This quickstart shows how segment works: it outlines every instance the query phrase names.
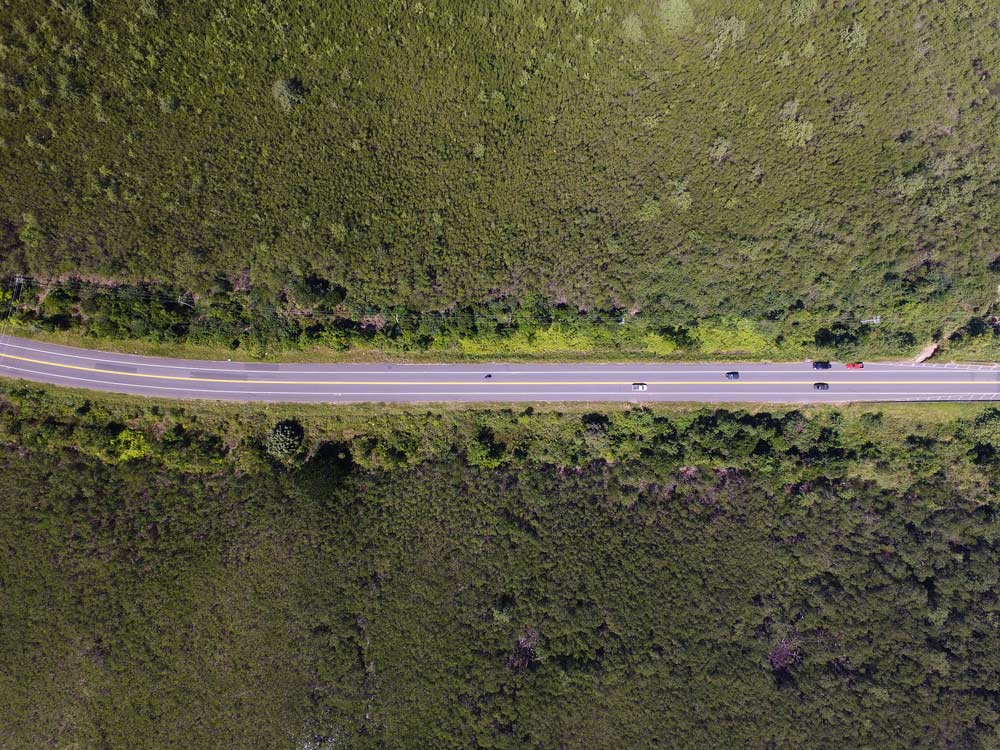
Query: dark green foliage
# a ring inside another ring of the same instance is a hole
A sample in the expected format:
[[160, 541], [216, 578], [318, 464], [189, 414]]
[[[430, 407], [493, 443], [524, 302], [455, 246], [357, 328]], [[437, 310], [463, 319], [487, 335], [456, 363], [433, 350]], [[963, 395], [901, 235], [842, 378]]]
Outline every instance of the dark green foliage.
[[[598, 748], [637, 747], [989, 748], [998, 741], [1000, 654], [995, 645], [1000, 547], [996, 514], [997, 463], [981, 457], [1000, 448], [1000, 415], [994, 408], [957, 411], [677, 411], [633, 409], [577, 413], [527, 409], [454, 412], [302, 409], [295, 416], [302, 463], [279, 470], [260, 448], [292, 412], [248, 406], [216, 409], [103, 397], [83, 401], [51, 389], [8, 389], [0, 402], [0, 620], [0, 745], [105, 747]], [[107, 446], [124, 432], [146, 451], [125, 462]]]
[[[192, 344], [239, 349], [243, 356], [262, 357], [298, 350], [346, 352], [345, 358], [360, 352], [394, 355], [420, 352], [429, 357], [494, 359], [500, 357], [529, 358], [733, 358], [797, 359], [804, 355], [850, 358], [906, 354], [918, 340], [911, 331], [889, 323], [877, 327], [836, 322], [827, 328], [797, 327], [787, 337], [779, 324], [769, 320], [757, 325], [731, 316], [715, 322], [669, 324], [670, 315], [630, 314], [620, 310], [582, 313], [565, 305], [550, 306], [538, 297], [520, 306], [509, 300], [445, 311], [423, 313], [400, 308], [379, 311], [345, 304], [343, 288], [309, 275], [282, 304], [254, 292], [225, 290], [196, 297], [161, 284], [125, 285], [94, 284], [77, 279], [49, 282], [28, 278], [1, 293], [17, 327], [13, 332], [32, 334], [73, 329], [91, 338], [140, 339], [158, 344]], [[951, 340], [956, 343], [962, 338], [959, 331]]]
[[[55, 330], [81, 326], [91, 336], [114, 339], [143, 338], [161, 342], [191, 339], [198, 340], [198, 323], [209, 318], [211, 307], [195, 319], [193, 303], [177, 290], [157, 285], [119, 286], [113, 289], [72, 280], [49, 289], [35, 287], [30, 282], [12, 287], [18, 307], [18, 319], [23, 323], [45, 330]], [[227, 332], [221, 329], [215, 334], [221, 338]]]
[[[471, 310], [489, 323], [497, 300], [518, 311], [537, 297], [572, 314], [640, 310], [652, 325], [675, 326], [730, 316], [755, 322], [769, 339], [812, 342], [817, 331], [880, 314], [894, 333], [871, 337], [870, 350], [890, 354], [961, 323], [995, 296], [998, 263], [993, 231], [998, 213], [998, 8], [991, 2], [861, 2], [682, 0], [470, 2], [459, 0], [383, 3], [301, 0], [51, 2], [0, 0], [0, 273], [97, 276], [135, 284], [154, 280], [206, 297], [251, 293], [286, 313], [346, 303], [355, 321], [365, 312]], [[443, 334], [434, 320], [390, 330], [400, 348], [420, 348]], [[129, 323], [93, 330], [109, 336], [176, 335]], [[245, 304], [233, 327], [260, 326]], [[336, 348], [343, 343], [332, 333], [315, 343]], [[458, 322], [444, 321], [444, 334], [459, 335]], [[69, 322], [62, 312], [49, 317], [55, 329]]]

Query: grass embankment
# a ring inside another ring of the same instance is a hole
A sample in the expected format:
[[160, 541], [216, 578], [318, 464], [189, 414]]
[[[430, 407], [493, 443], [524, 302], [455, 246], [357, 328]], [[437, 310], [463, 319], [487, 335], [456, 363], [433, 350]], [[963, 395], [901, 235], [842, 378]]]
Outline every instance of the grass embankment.
[[995, 647], [997, 570], [996, 499], [1000, 411], [967, 405], [781, 409], [574, 407], [453, 409], [180, 404], [4, 385], [0, 403], [0, 557], [0, 746], [140, 747], [567, 748], [778, 746], [916, 748], [987, 746], [996, 739], [1000, 653]]

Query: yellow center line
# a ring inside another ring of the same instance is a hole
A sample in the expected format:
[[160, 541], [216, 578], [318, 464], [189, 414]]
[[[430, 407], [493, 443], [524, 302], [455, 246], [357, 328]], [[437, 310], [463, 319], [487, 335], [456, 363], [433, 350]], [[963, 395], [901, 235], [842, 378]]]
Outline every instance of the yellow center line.
[[[137, 378], [177, 381], [258, 385], [318, 386], [331, 385], [360, 386], [532, 386], [595, 386], [628, 385], [635, 381], [518, 381], [478, 379], [474, 381], [412, 381], [408, 380], [386, 381], [358, 381], [344, 380], [322, 381], [258, 380], [213, 378], [137, 373], [59, 363], [0, 353], [0, 357], [33, 364], [79, 371]], [[658, 381], [646, 381], [646, 385], [684, 386], [724, 385], [728, 387], [741, 386], [782, 385], [806, 385], [815, 381], [807, 379], [797, 380], [757, 380], [739, 381], [717, 380], [681, 381], [674, 380]], [[837, 385], [989, 385], [989, 380], [863, 380], [861, 375], [858, 380], [851, 382], [838, 381]]]

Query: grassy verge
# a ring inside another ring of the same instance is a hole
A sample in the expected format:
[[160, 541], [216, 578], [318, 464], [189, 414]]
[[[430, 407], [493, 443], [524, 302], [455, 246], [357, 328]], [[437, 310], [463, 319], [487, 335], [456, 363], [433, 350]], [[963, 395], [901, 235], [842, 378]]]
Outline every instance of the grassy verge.
[[635, 312], [591, 313], [537, 301], [527, 306], [501, 303], [424, 314], [405, 310], [367, 312], [321, 302], [312, 307], [270, 306], [252, 292], [231, 292], [198, 298], [160, 284], [126, 285], [69, 279], [44, 285], [33, 282], [0, 294], [0, 303], [7, 301], [6, 326], [60, 343], [96, 342], [97, 347], [123, 348], [136, 352], [215, 359], [314, 361], [576, 361], [589, 360], [732, 361], [791, 361], [805, 358], [849, 360], [911, 357], [922, 344], [912, 331], [930, 329], [937, 314], [939, 329], [951, 332], [955, 344], [963, 334], [969, 344], [980, 346], [998, 330], [989, 314], [957, 321], [935, 304], [905, 304], [883, 318], [828, 321], [826, 315], [800, 307], [779, 319], [749, 319], [733, 316], [689, 320]]
[[[46, 342], [103, 351], [168, 357], [209, 360], [309, 362], [314, 363], [387, 362], [412, 363], [486, 362], [491, 361], [565, 363], [594, 361], [727, 362], [798, 361], [804, 359], [862, 360], [867, 361], [909, 359], [916, 351], [893, 341], [888, 348], [882, 345], [885, 337], [870, 333], [864, 343], [838, 347], [820, 346], [808, 341], [795, 343], [780, 336], [768, 338], [749, 324], [694, 327], [694, 339], [686, 334], [680, 344], [642, 325], [626, 324], [616, 329], [603, 328], [569, 331], [559, 324], [504, 337], [493, 335], [453, 337], [416, 349], [407, 341], [376, 335], [367, 340], [360, 337], [338, 348], [313, 344], [308, 341], [276, 341], [235, 348], [215, 341], [128, 339], [93, 336], [79, 329], [53, 330], [13, 320], [6, 327], [7, 333]], [[941, 349], [957, 361], [1000, 357], [995, 346], [976, 349]]]

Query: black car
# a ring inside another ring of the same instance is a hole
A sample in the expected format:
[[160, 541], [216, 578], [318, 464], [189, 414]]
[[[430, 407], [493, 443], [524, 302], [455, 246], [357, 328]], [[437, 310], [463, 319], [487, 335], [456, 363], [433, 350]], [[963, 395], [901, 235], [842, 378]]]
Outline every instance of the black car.
[[818, 370], [822, 370], [831, 369], [832, 365], [829, 361], [814, 361], [812, 364], [813, 369]]
[[816, 382], [813, 386], [815, 390], [829, 390], [829, 384], [824, 382]]
[[725, 373], [725, 378], [728, 380], [737, 380], [741, 377], [738, 371], [730, 371]]

